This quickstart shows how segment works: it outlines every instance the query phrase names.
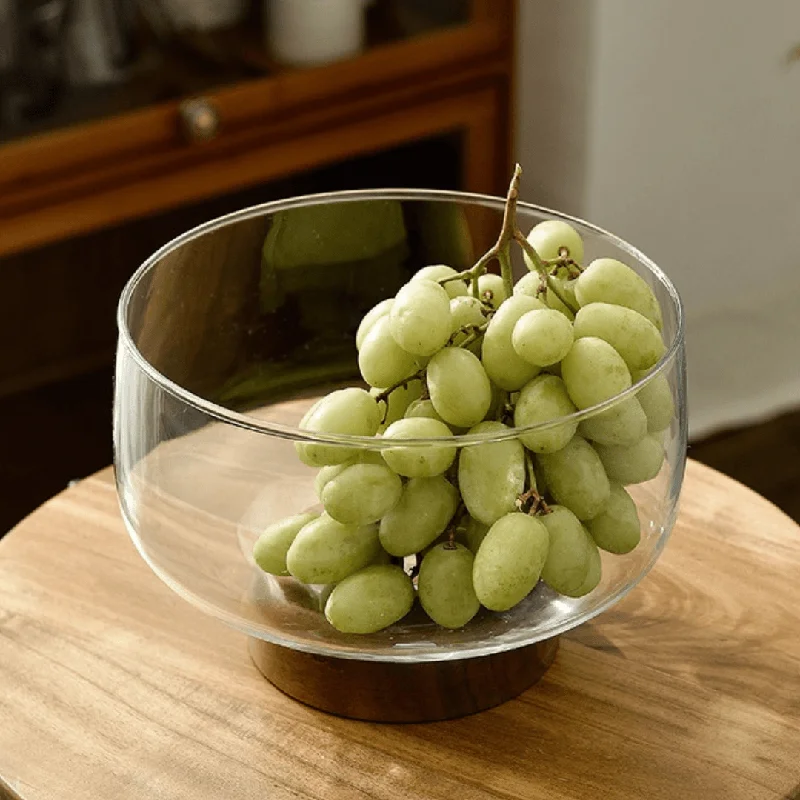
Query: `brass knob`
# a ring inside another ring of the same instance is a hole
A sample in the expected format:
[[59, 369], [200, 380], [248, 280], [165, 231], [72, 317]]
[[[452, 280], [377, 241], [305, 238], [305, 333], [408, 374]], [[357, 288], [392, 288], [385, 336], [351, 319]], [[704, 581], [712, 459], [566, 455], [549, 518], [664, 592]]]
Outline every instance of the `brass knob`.
[[183, 101], [179, 107], [182, 129], [187, 140], [194, 142], [210, 141], [216, 137], [220, 124], [219, 112], [212, 102], [205, 98], [195, 98]]

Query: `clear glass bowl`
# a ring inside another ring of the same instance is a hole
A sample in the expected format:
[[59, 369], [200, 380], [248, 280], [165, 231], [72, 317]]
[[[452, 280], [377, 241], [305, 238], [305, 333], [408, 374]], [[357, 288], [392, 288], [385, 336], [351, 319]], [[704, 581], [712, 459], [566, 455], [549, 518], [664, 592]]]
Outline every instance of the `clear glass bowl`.
[[[170, 242], [139, 268], [126, 287], [120, 301], [114, 425], [116, 475], [123, 517], [136, 547], [157, 575], [183, 598], [249, 636], [310, 653], [353, 659], [401, 662], [435, 661], [489, 655], [554, 637], [594, 617], [618, 601], [642, 579], [662, 552], [675, 519], [686, 458], [684, 322], [679, 297], [665, 274], [637, 249], [599, 228], [555, 212], [520, 203], [517, 217], [524, 233], [545, 218], [565, 218], [583, 234], [587, 262], [601, 256], [616, 257], [630, 265], [649, 283], [662, 307], [667, 352], [649, 377], [609, 402], [573, 416], [585, 419], [639, 391], [646, 382], [663, 375], [672, 390], [676, 413], [664, 436], [665, 460], [656, 479], [631, 487], [642, 522], [642, 543], [628, 556], [603, 555], [603, 580], [596, 590], [577, 600], [557, 595], [541, 582], [525, 600], [507, 613], [482, 612], [460, 631], [440, 629], [416, 609], [397, 625], [373, 635], [344, 635], [330, 627], [320, 610], [325, 587], [304, 587], [292, 579], [264, 575], [251, 558], [252, 545], [265, 525], [315, 506], [314, 471], [296, 458], [295, 441], [313, 441], [335, 447], [381, 449], [381, 439], [310, 434], [298, 429], [300, 419], [315, 399], [337, 387], [360, 384], [353, 336], [364, 312], [393, 293], [419, 268], [436, 262], [467, 269], [494, 241], [500, 228], [504, 201], [492, 197], [442, 191], [384, 190], [301, 197], [244, 210], [201, 226]], [[446, 444], [460, 447], [497, 438], [458, 436]], [[514, 265], [518, 275], [526, 270], [521, 260]], [[438, 446], [432, 439], [411, 446]], [[523, 429], [512, 429], [506, 438], [519, 436]]]

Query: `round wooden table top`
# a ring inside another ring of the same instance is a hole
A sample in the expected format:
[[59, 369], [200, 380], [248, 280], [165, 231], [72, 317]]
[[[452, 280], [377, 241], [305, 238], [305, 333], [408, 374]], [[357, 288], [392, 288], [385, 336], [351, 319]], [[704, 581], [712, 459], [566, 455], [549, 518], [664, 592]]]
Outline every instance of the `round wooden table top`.
[[249, 659], [244, 637], [194, 609], [160, 582], [137, 555], [122, 526], [110, 469], [80, 483], [43, 505], [0, 543], [0, 795], [31, 800], [156, 798], [320, 798], [443, 799], [464, 798], [708, 800], [800, 799], [800, 528], [765, 499], [704, 466], [689, 463], [679, 520], [662, 558], [641, 585], [608, 613], [564, 636], [556, 662], [541, 682], [518, 698], [492, 710], [454, 721], [414, 725], [380, 725], [335, 718], [290, 700], [262, 678]]

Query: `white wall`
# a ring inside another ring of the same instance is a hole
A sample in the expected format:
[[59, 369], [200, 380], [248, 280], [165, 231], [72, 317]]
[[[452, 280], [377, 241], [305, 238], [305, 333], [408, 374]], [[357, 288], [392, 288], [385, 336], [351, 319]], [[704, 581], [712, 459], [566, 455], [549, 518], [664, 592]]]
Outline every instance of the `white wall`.
[[690, 426], [695, 437], [725, 425], [749, 422], [800, 403], [800, 66], [788, 67], [785, 54], [800, 40], [800, 4], [795, 0], [544, 0], [521, 0], [518, 157], [526, 169], [525, 198], [579, 214], [627, 238], [655, 259], [674, 280], [686, 303], [688, 332]]

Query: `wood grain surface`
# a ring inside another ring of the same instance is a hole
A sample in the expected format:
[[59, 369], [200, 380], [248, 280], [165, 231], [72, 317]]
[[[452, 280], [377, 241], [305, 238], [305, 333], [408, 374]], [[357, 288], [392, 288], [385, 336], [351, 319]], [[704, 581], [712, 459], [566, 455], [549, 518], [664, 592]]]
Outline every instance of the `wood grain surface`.
[[109, 470], [60, 494], [26, 520], [0, 543], [0, 770], [7, 796], [35, 800], [62, 798], [388, 798], [625, 799], [782, 800], [800, 797], [800, 528], [767, 501], [706, 467], [690, 462], [678, 525], [659, 563], [637, 589], [609, 612], [565, 636], [555, 663], [536, 687], [496, 709], [450, 722], [419, 725], [378, 725], [335, 718], [288, 699], [262, 678], [248, 658], [245, 638], [198, 612], [160, 583], [136, 554], [123, 529]]

